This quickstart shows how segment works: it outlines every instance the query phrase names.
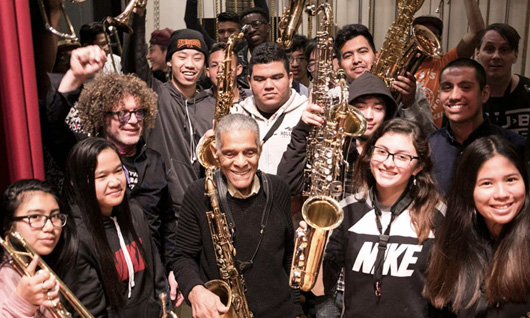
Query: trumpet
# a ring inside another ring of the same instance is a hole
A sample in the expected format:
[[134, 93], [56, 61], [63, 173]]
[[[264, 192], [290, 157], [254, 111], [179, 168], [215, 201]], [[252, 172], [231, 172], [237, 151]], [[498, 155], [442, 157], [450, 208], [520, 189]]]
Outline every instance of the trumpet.
[[[31, 276], [27, 269], [29, 263], [37, 254], [35, 251], [18, 232], [9, 232], [4, 239], [0, 238], [0, 244], [6, 251], [10, 257], [10, 263], [21, 276]], [[93, 316], [76, 297], [70, 290], [59, 278], [47, 264], [40, 258], [38, 262], [38, 267], [50, 273], [50, 275], [54, 276], [59, 286], [59, 290], [62, 295], [79, 315], [81, 318], [94, 318]], [[59, 301], [54, 307], [49, 309], [55, 318], [68, 318], [72, 317], [71, 313], [66, 310], [62, 304]], [[17, 250], [12, 243], [13, 239], [23, 250], [21, 251]]]

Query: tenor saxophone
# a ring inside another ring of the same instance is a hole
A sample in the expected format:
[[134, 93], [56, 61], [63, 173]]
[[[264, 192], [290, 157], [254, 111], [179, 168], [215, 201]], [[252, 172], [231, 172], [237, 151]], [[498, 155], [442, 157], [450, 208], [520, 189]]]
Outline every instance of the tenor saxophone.
[[421, 8], [424, 0], [397, 0], [398, 11], [398, 15], [385, 36], [385, 40], [381, 49], [377, 60], [370, 71], [383, 80], [396, 101], [399, 102], [400, 94], [393, 88], [393, 83], [397, 76], [404, 75], [408, 72], [414, 74], [425, 58], [429, 57], [439, 59], [443, 56], [440, 42], [434, 33], [424, 26], [416, 25], [413, 29], [409, 39], [409, 30], [412, 24], [414, 18], [414, 14]]
[[[301, 213], [308, 226], [306, 230], [297, 231], [289, 282], [291, 287], [307, 291], [311, 290], [315, 283], [322, 258], [322, 254], [329, 231], [340, 225], [343, 218], [343, 211], [338, 202], [343, 194], [343, 181], [341, 177], [344, 165], [343, 150], [344, 141], [346, 136], [360, 136], [366, 130], [366, 121], [358, 110], [348, 105], [348, 86], [344, 71], [340, 70], [335, 74], [332, 64], [332, 54], [333, 42], [330, 32], [333, 19], [331, 7], [328, 3], [323, 3], [317, 8], [310, 6], [307, 14], [315, 15], [323, 11], [322, 29], [317, 32], [316, 59], [317, 63], [313, 88], [313, 102], [324, 109], [324, 123], [319, 127], [314, 127], [308, 139], [307, 157], [307, 165], [304, 172], [305, 188], [303, 195], [309, 198], [303, 204]], [[330, 91], [335, 88], [340, 91], [338, 98], [332, 96]]]
[[241, 318], [252, 318], [253, 315], [248, 306], [245, 294], [245, 283], [243, 274], [238, 271], [235, 261], [236, 251], [232, 243], [232, 237], [227, 224], [226, 216], [220, 209], [218, 199], [216, 186], [214, 180], [214, 168], [209, 168], [206, 172], [205, 188], [207, 197], [209, 197], [212, 210], [206, 213], [211, 235], [218, 267], [221, 279], [208, 281], [205, 285], [210, 291], [219, 296], [224, 305], [229, 307], [229, 311], [220, 317]]
[[[5, 240], [0, 237], [0, 243], [10, 257], [9, 260], [10, 263], [20, 275], [27, 276], [31, 276], [27, 269], [29, 263], [37, 254], [35, 251], [18, 232], [9, 232], [5, 238]], [[59, 290], [62, 295], [79, 315], [81, 318], [93, 318], [93, 316], [76, 297], [70, 290], [45, 262], [40, 258], [38, 262], [38, 267], [43, 270], [49, 272], [51, 276], [54, 276], [59, 286]], [[54, 318], [70, 318], [73, 316], [64, 307], [61, 302], [57, 302], [53, 308], [48, 308]], [[22, 250], [18, 250], [12, 243], [13, 239]]]

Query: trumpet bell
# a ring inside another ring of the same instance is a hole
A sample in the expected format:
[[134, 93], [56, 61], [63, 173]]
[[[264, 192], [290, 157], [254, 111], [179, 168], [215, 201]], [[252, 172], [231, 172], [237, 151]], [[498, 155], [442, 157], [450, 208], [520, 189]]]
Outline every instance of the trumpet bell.
[[437, 59], [441, 59], [443, 55], [440, 42], [438, 38], [431, 30], [426, 27], [418, 24], [413, 27], [412, 35], [416, 40], [417, 45], [417, 49], [419, 50], [427, 56], [433, 58]]

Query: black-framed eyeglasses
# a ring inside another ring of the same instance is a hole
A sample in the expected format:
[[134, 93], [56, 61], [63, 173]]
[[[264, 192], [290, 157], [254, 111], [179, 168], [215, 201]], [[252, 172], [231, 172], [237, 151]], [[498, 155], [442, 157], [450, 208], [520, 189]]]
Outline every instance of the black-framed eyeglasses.
[[302, 62], [300, 61], [304, 61], [307, 59], [303, 56], [289, 56], [289, 60], [291, 64], [292, 63], [295, 61], [298, 63]]
[[269, 22], [259, 20], [255, 20], [247, 24], [253, 27], [251, 28], [257, 29], [263, 25], [267, 24]]
[[44, 228], [48, 220], [50, 220], [53, 226], [57, 228], [65, 227], [67, 220], [67, 214], [56, 214], [48, 216], [46, 215], [41, 215], [35, 214], [37, 215], [31, 215], [16, 217], [12, 217], [13, 221], [19, 221], [26, 220], [31, 228], [40, 229]]
[[371, 159], [377, 162], [383, 162], [387, 160], [390, 155], [394, 163], [397, 167], [406, 168], [414, 159], [418, 160], [421, 159], [417, 156], [413, 156], [409, 154], [401, 153], [392, 153], [383, 148], [374, 145], [373, 149]]
[[117, 116], [120, 123], [125, 123], [129, 122], [132, 113], [133, 114], [134, 113], [138, 121], [142, 121], [147, 113], [147, 109], [140, 108], [132, 111], [125, 110], [121, 110], [116, 112], [108, 112], [107, 114], [113, 115]]

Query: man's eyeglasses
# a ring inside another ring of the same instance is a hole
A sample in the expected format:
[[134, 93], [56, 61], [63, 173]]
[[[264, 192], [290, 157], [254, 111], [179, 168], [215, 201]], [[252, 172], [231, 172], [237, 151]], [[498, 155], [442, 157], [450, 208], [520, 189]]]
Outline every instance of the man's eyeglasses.
[[401, 153], [391, 153], [383, 148], [374, 145], [373, 149], [371, 159], [377, 162], [383, 162], [387, 160], [390, 155], [394, 163], [397, 167], [404, 168], [408, 167], [411, 161], [415, 159], [417, 160], [421, 159], [419, 157]]
[[247, 24], [253, 27], [251, 28], [257, 29], [263, 25], [268, 24], [266, 23], [268, 22], [259, 20], [255, 20], [253, 21]]
[[303, 56], [290, 56], [289, 59], [290, 63], [292, 63], [296, 61], [298, 63], [302, 62], [300, 61], [304, 61], [307, 59]]
[[64, 227], [67, 221], [67, 214], [55, 214], [50, 216], [42, 215], [30, 215], [18, 217], [11, 218], [15, 221], [19, 221], [26, 220], [31, 228], [38, 229], [43, 229], [45, 226], [48, 220], [50, 220], [53, 226], [57, 228]]
[[108, 112], [108, 114], [117, 116], [120, 123], [125, 123], [129, 122], [132, 113], [133, 114], [134, 113], [138, 121], [142, 121], [146, 115], [147, 111], [146, 109], [137, 109], [133, 111], [123, 110], [122, 110], [115, 112]]

